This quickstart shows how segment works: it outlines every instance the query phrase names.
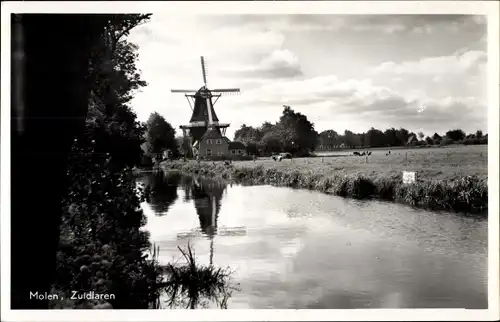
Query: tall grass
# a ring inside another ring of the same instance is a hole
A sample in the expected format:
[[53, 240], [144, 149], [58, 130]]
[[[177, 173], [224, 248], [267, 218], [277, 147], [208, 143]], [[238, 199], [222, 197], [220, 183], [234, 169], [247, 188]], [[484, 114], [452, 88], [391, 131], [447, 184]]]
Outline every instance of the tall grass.
[[167, 305], [172, 308], [177, 307], [182, 307], [188, 309], [195, 309], [200, 306], [207, 307], [209, 302], [214, 302], [220, 309], [227, 309], [227, 303], [233, 292], [239, 289], [230, 283], [232, 272], [225, 268], [218, 268], [212, 265], [203, 265], [198, 263], [192, 246], [188, 243], [186, 249], [178, 248], [187, 263], [181, 265], [169, 263], [164, 267], [164, 271], [167, 277], [167, 281], [162, 283], [162, 287], [168, 298]]
[[420, 208], [480, 214], [487, 217], [488, 199], [488, 192], [487, 179], [476, 176], [463, 176], [458, 178], [438, 180], [420, 179], [414, 184], [403, 184], [401, 176], [369, 176], [357, 173], [349, 174], [341, 173], [322, 176], [309, 169], [287, 169], [267, 168], [262, 165], [256, 166], [227, 166], [222, 164], [202, 163], [171, 163], [163, 166], [169, 171], [179, 171], [184, 173], [235, 181], [246, 184], [265, 184], [288, 187], [309, 189], [344, 197], [359, 199], [376, 199], [397, 202]]

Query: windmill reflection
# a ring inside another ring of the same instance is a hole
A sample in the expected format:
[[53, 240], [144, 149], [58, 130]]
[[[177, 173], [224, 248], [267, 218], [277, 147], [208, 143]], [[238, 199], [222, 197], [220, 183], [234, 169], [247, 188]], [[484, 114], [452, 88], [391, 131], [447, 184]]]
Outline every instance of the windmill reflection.
[[[151, 208], [161, 211], [166, 211], [171, 203], [177, 199], [177, 190], [182, 188], [184, 202], [193, 202], [196, 213], [198, 217], [199, 225], [196, 229], [184, 233], [180, 233], [176, 236], [181, 239], [202, 236], [210, 239], [210, 265], [200, 264], [194, 254], [194, 249], [188, 244], [187, 249], [178, 248], [186, 260], [186, 264], [168, 263], [165, 267], [165, 273], [169, 276], [168, 281], [165, 285], [165, 290], [167, 297], [167, 307], [182, 307], [186, 308], [209, 307], [211, 301], [221, 308], [227, 308], [227, 302], [231, 296], [232, 292], [240, 289], [230, 282], [232, 272], [227, 268], [218, 268], [213, 265], [214, 249], [214, 238], [219, 233], [218, 224], [218, 218], [221, 207], [222, 196], [226, 190], [227, 184], [209, 180], [199, 180], [192, 177], [173, 174], [156, 173], [148, 176], [143, 180], [151, 190], [150, 203], [160, 202], [156, 205], [150, 204]], [[227, 235], [227, 228], [220, 233]], [[168, 196], [159, 195], [166, 192]]]
[[[213, 244], [214, 238], [217, 233], [217, 223], [218, 217], [221, 207], [221, 200], [225, 190], [226, 190], [227, 184], [209, 180], [200, 181], [195, 178], [184, 178], [183, 182], [185, 194], [185, 199], [192, 199], [199, 219], [201, 233], [210, 239], [210, 265], [213, 264], [214, 245]], [[197, 233], [193, 232], [188, 232], [190, 233], [178, 234], [178, 238], [186, 238], [191, 237]]]
[[218, 218], [221, 207], [221, 201], [224, 194], [227, 190], [227, 184], [222, 182], [207, 179], [199, 180], [193, 177], [172, 173], [167, 174], [161, 171], [145, 174], [141, 179], [148, 192], [148, 204], [155, 213], [160, 216], [166, 215], [170, 207], [178, 198], [178, 189], [181, 188], [184, 193], [183, 202], [193, 201], [199, 221], [199, 228], [194, 230], [177, 234], [178, 239], [182, 239], [200, 236], [204, 236], [210, 239], [210, 265], [213, 265], [214, 245], [214, 239], [216, 235], [235, 236], [241, 236], [246, 234], [245, 227], [225, 227], [221, 230], [218, 226]]
[[221, 208], [221, 201], [227, 187], [226, 183], [210, 180], [199, 180], [195, 178], [186, 177], [181, 180], [181, 184], [185, 191], [185, 199], [192, 199], [199, 219], [200, 225], [199, 231], [193, 231], [185, 233], [180, 233], [176, 236], [180, 239], [194, 237], [200, 233], [210, 239], [210, 265], [213, 265], [214, 245], [214, 240], [216, 235], [237, 236], [245, 235], [246, 231], [243, 227], [226, 227], [221, 231], [218, 226], [218, 218]]

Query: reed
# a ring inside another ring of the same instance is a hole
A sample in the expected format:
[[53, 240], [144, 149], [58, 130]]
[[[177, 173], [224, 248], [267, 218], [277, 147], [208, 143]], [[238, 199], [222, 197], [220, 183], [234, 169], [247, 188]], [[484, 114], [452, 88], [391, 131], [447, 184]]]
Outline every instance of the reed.
[[170, 263], [166, 265], [165, 272], [168, 277], [167, 281], [164, 285], [164, 290], [168, 296], [167, 306], [172, 307], [183, 307], [189, 309], [195, 309], [199, 306], [205, 306], [208, 304], [202, 300], [214, 301], [218, 307], [222, 309], [227, 309], [227, 303], [233, 292], [239, 288], [230, 284], [230, 280], [232, 273], [228, 269], [222, 268], [218, 268], [212, 265], [203, 265], [198, 263], [192, 246], [188, 243], [186, 249], [178, 248], [187, 263], [180, 265]]
[[487, 217], [488, 199], [488, 193], [487, 178], [476, 175], [467, 175], [445, 179], [434, 180], [429, 178], [418, 178], [414, 184], [403, 184], [402, 177], [394, 173], [368, 175], [360, 172], [348, 173], [340, 171], [325, 175], [308, 168], [282, 168], [268, 167], [264, 165], [250, 166], [241, 165], [235, 166], [228, 166], [221, 164], [187, 162], [189, 163], [171, 163], [163, 165], [166, 171], [177, 171], [182, 173], [232, 181], [239, 183], [256, 185], [265, 184], [276, 186], [309, 189], [344, 197], [358, 199], [376, 199], [401, 203], [420, 208], [479, 214]]

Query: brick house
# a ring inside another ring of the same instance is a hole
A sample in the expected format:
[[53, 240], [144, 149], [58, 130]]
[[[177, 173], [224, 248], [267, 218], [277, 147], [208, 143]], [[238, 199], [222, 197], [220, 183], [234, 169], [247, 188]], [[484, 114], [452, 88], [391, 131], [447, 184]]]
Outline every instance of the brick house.
[[198, 151], [201, 158], [209, 158], [213, 156], [228, 156], [229, 144], [225, 137], [221, 134], [219, 130], [215, 128], [211, 128], [201, 138], [199, 142], [195, 142], [194, 144]]
[[212, 128], [207, 131], [202, 137], [201, 139], [193, 144], [194, 150], [198, 153], [200, 158], [222, 157], [241, 156], [246, 156], [246, 146], [242, 142], [229, 140], [226, 136], [223, 136], [217, 128]]

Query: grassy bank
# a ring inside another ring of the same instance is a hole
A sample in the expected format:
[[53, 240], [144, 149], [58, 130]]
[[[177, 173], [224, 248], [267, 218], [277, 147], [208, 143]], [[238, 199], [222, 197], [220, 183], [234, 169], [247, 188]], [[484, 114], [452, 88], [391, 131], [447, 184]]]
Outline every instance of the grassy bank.
[[[441, 155], [412, 155], [411, 157], [399, 155], [388, 157], [370, 156], [367, 163], [365, 157], [307, 158], [281, 161], [263, 160], [240, 162], [234, 162], [230, 167], [220, 162], [167, 162], [162, 165], [165, 170], [176, 170], [184, 173], [253, 184], [268, 184], [276, 186], [310, 189], [339, 196], [358, 199], [376, 199], [401, 203], [416, 207], [437, 210], [448, 210], [460, 212], [477, 213], [487, 216], [488, 195], [486, 158], [479, 156], [467, 163], [458, 160], [471, 157], [466, 155], [450, 155], [445, 153]], [[402, 184], [402, 171], [417, 171], [417, 183], [409, 185]]]

